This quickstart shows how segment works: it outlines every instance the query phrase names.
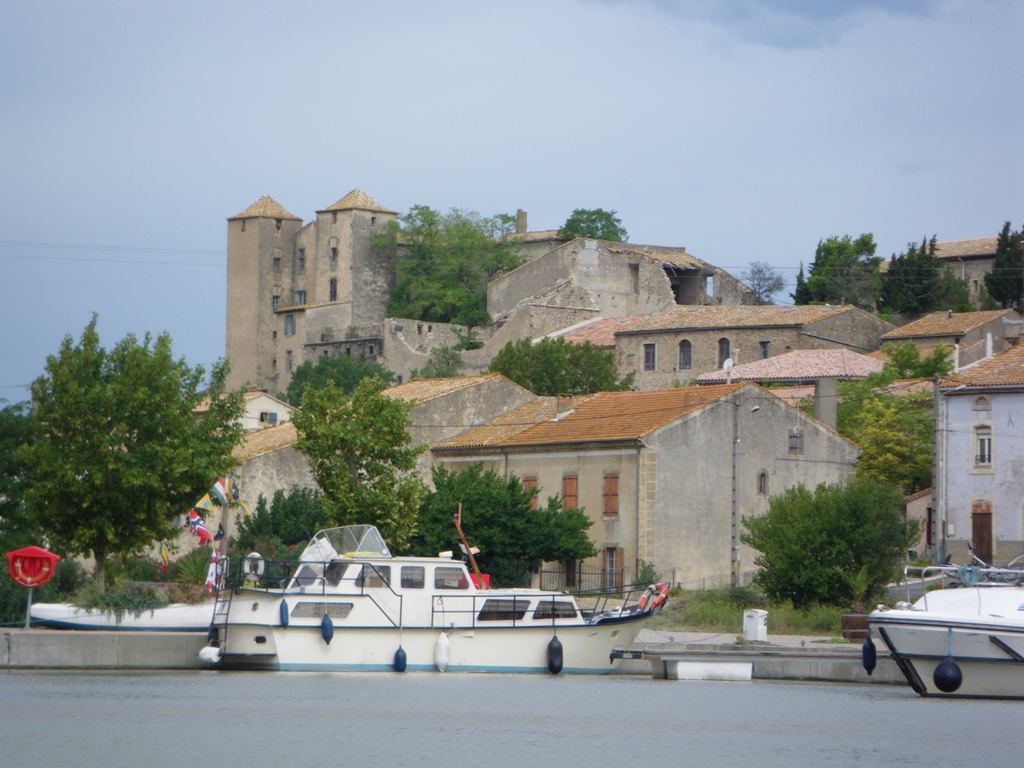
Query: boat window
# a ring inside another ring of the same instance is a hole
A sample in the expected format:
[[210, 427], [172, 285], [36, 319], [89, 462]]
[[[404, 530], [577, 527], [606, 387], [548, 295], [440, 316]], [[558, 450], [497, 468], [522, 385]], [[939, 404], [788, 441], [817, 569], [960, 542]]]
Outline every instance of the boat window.
[[356, 587], [378, 588], [390, 586], [391, 576], [391, 566], [377, 566], [369, 564], [365, 564], [362, 571], [355, 580]]
[[303, 565], [296, 573], [294, 579], [294, 583], [301, 587], [306, 587], [315, 583], [319, 577], [319, 572], [309, 565]]
[[425, 568], [422, 566], [403, 566], [401, 569], [401, 587], [411, 589], [423, 589], [425, 585]]
[[486, 600], [478, 616], [479, 621], [500, 621], [519, 620], [523, 619], [529, 607], [530, 601], [524, 598], [491, 598]]
[[545, 620], [568, 618], [577, 618], [576, 606], [572, 602], [561, 601], [541, 600], [537, 607], [533, 613], [533, 618]]
[[338, 586], [350, 564], [345, 562], [333, 561], [327, 568], [325, 574], [325, 578], [331, 586]]
[[342, 619], [347, 618], [353, 607], [353, 603], [341, 603], [307, 602], [303, 601], [296, 604], [292, 609], [290, 614], [291, 618], [300, 618], [321, 619], [326, 614], [333, 619]]
[[469, 588], [469, 581], [465, 573], [464, 569], [458, 567], [440, 566], [435, 569], [434, 580], [434, 585], [436, 589], [450, 589], [465, 590]]

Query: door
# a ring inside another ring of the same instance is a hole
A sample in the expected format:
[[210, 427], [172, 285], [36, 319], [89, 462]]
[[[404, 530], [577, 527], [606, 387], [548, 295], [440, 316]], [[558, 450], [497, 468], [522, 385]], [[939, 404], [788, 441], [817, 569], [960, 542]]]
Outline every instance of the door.
[[975, 550], [975, 555], [986, 563], [991, 564], [993, 560], [992, 531], [993, 526], [991, 502], [983, 500], [973, 502], [971, 519], [972, 523], [971, 537]]

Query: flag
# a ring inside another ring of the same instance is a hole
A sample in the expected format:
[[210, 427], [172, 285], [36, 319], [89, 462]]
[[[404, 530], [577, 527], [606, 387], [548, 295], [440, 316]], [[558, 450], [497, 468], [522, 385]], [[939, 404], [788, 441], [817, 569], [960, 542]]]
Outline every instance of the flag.
[[208, 594], [212, 593], [217, 583], [218, 575], [218, 554], [215, 548], [211, 553], [211, 559], [207, 574], [206, 583]]
[[225, 535], [225, 531], [224, 531], [222, 523], [218, 522], [218, 528], [216, 533], [213, 538], [214, 541], [220, 541]]
[[213, 503], [208, 493], [194, 506], [198, 509], [203, 509], [209, 511], [213, 511]]
[[217, 500], [221, 506], [226, 506], [228, 502], [228, 495], [230, 492], [231, 481], [221, 476], [209, 491]]
[[189, 527], [191, 532], [199, 538], [199, 545], [201, 546], [213, 540], [204, 522], [195, 509], [189, 511]]
[[239, 504], [242, 508], [246, 516], [250, 516], [251, 512], [247, 505], [246, 506], [245, 502], [239, 501]]
[[160, 556], [162, 560], [162, 572], [166, 573], [169, 565], [169, 555], [167, 547], [165, 542], [161, 542], [160, 549]]

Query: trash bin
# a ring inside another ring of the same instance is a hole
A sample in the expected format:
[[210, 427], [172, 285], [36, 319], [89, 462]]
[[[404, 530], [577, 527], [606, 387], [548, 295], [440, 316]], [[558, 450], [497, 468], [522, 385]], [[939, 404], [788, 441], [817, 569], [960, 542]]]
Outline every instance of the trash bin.
[[749, 642], [767, 642], [767, 628], [768, 624], [767, 611], [754, 609], [744, 611], [743, 630], [745, 640]]

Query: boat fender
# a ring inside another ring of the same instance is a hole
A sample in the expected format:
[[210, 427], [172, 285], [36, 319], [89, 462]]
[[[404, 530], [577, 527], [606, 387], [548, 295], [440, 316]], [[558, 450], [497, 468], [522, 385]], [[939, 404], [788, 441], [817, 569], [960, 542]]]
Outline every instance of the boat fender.
[[439, 671], [444, 672], [449, 664], [450, 658], [450, 640], [447, 632], [442, 632], [435, 643], [434, 656], [436, 666]]
[[963, 677], [961, 670], [952, 657], [952, 643], [953, 629], [949, 628], [948, 633], [947, 656], [936, 668], [933, 674], [933, 680], [936, 687], [943, 693], [952, 693], [959, 689], [962, 683]]
[[654, 589], [654, 585], [650, 585], [643, 592], [638, 602], [637, 612], [642, 612], [646, 606]]
[[257, 552], [252, 552], [245, 556], [244, 572], [245, 570], [245, 580], [250, 581], [257, 581], [263, 574], [265, 570], [265, 563], [261, 555]]
[[334, 635], [334, 626], [332, 621], [328, 614], [325, 613], [321, 622], [321, 634], [323, 639], [327, 645], [330, 645]]
[[221, 650], [219, 647], [211, 646], [206, 646], [200, 650], [198, 656], [200, 661], [209, 665], [215, 665], [220, 662]]
[[877, 665], [877, 654], [875, 645], [871, 637], [871, 631], [869, 627], [865, 641], [862, 647], [862, 663], [864, 668], [870, 677]]
[[665, 601], [668, 595], [669, 589], [669, 583], [661, 583], [656, 585], [655, 586], [655, 593], [650, 605], [652, 611], [660, 607]]
[[395, 651], [394, 664], [394, 668], [396, 672], [402, 672], [406, 671], [407, 663], [407, 654], [401, 646]]
[[547, 666], [550, 673], [556, 675], [562, 671], [563, 667], [563, 647], [557, 636], [553, 636], [548, 645], [547, 650]]
[[289, 624], [289, 617], [290, 613], [287, 601], [282, 599], [279, 610], [281, 626], [287, 628]]

